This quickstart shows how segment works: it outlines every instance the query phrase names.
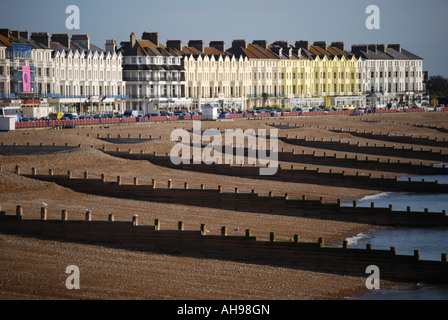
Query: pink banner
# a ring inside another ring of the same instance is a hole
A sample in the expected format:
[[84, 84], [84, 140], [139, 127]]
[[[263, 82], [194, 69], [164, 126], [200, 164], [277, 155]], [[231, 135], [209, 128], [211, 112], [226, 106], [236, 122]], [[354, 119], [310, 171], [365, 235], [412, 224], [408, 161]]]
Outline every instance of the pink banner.
[[22, 92], [30, 92], [31, 90], [31, 84], [30, 67], [28, 66], [22, 66], [22, 75], [23, 87]]

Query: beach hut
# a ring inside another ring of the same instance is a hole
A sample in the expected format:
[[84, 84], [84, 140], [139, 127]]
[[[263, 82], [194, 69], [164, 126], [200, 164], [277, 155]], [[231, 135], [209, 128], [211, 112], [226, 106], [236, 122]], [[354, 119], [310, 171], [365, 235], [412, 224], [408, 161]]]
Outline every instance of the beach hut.
[[202, 108], [202, 115], [204, 120], [216, 120], [218, 117], [218, 107], [208, 104], [203, 107]]

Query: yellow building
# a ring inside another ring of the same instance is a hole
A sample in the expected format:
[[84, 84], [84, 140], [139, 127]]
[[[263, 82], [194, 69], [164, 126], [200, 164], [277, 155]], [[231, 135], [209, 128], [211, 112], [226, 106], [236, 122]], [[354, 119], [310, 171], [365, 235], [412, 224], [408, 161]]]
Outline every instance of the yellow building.
[[326, 107], [339, 106], [339, 107], [348, 106], [360, 106], [364, 104], [365, 99], [361, 93], [361, 73], [357, 59], [354, 55], [346, 51], [343, 42], [333, 42], [329, 47], [325, 41], [320, 41], [307, 48], [314, 56], [312, 63], [311, 80], [311, 94], [315, 97], [323, 97], [325, 100]]

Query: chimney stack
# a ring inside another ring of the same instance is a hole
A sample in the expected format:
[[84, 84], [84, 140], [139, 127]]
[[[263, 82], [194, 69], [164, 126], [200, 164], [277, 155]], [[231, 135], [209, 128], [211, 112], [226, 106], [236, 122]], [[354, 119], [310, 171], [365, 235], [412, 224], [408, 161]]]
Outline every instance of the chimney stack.
[[4, 36], [4, 37], [8, 38], [11, 32], [10, 29], [0, 29], [0, 35]]
[[37, 33], [32, 33], [31, 35], [31, 39], [36, 42], [41, 44], [49, 48], [50, 46], [50, 37], [48, 32], [41, 32]]
[[20, 36], [21, 38], [26, 40], [28, 41], [30, 39], [29, 34], [29, 32], [27, 31], [20, 31]]
[[359, 45], [352, 45], [352, 52], [358, 51], [362, 51], [361, 50], [366, 52], [367, 53], [369, 52], [368, 45], [363, 44], [361, 45], [357, 44]]
[[327, 46], [327, 45], [326, 41], [315, 41], [313, 45], [321, 48], [324, 50], [326, 50]]
[[232, 47], [239, 47], [237, 46], [244, 47], [246, 50], [247, 48], [247, 41], [243, 39], [239, 39], [241, 40], [233, 40], [232, 45]]
[[369, 52], [377, 53], [377, 45], [375, 44], [369, 44], [368, 46]]
[[264, 49], [268, 49], [268, 41], [266, 40], [254, 40], [252, 43], [255, 45], [257, 45], [263, 48]]
[[182, 45], [182, 41], [180, 40], [168, 40], [166, 44], [167, 49], [168, 48], [171, 48], [180, 51], [182, 51], [183, 46]]
[[136, 42], [136, 37], [134, 32], [132, 32], [130, 36], [130, 45], [132, 49], [135, 46]]
[[106, 40], [106, 42], [105, 46], [106, 52], [108, 52], [112, 53], [116, 52], [116, 50], [117, 44], [115, 40]]
[[51, 38], [51, 41], [54, 42], [58, 42], [62, 45], [70, 49], [70, 38], [68, 34], [53, 34]]
[[388, 47], [389, 48], [393, 49], [401, 53], [401, 45], [399, 44], [389, 44]]
[[377, 46], [377, 50], [384, 53], [386, 52], [386, 46], [383, 44], [378, 44]]
[[215, 48], [220, 51], [223, 52], [225, 51], [225, 42], [223, 41], [211, 41], [209, 44], [209, 46]]
[[333, 47], [335, 47], [343, 51], [345, 51], [345, 43], [343, 42], [332, 42], [331, 45]]
[[90, 49], [90, 39], [88, 35], [73, 35], [70, 42], [78, 44], [82, 46], [87, 50], [84, 51], [89, 51]]
[[157, 32], [153, 32], [149, 33], [150, 32], [144, 32], [142, 36], [142, 40], [148, 40], [150, 41], [158, 47], [159, 45], [159, 34]]
[[192, 47], [200, 51], [200, 52], [204, 52], [204, 45], [203, 40], [191, 40], [188, 42], [188, 46], [191, 47]]
[[299, 40], [301, 41], [296, 41], [295, 46], [296, 48], [300, 48], [304, 49], [309, 50], [309, 41]]

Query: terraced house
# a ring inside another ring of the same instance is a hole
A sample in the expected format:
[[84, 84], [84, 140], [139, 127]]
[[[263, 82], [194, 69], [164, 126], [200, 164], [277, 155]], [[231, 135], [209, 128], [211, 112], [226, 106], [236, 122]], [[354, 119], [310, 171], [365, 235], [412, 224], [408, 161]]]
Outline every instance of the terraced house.
[[152, 33], [144, 32], [141, 39], [137, 39], [134, 33], [130, 34], [130, 42], [121, 42], [121, 47], [117, 50], [124, 56], [123, 65], [123, 78], [126, 82], [126, 90], [130, 97], [126, 108], [130, 110], [138, 110], [145, 114], [155, 112], [188, 109], [191, 107], [191, 101], [185, 98], [185, 71], [180, 50], [172, 43], [168, 46], [164, 46], [159, 43], [159, 37], [158, 33], [150, 32]]
[[[246, 40], [234, 40], [231, 47], [225, 50], [222, 40], [218, 50], [210, 54], [212, 48], [217, 42], [211, 42], [209, 48], [203, 47], [203, 41], [190, 41], [189, 47], [181, 50], [189, 61], [185, 63], [187, 79], [187, 92], [193, 100], [193, 105], [202, 106], [208, 100], [202, 100], [207, 93], [208, 88], [214, 88], [215, 84], [208, 83], [209, 79], [202, 63], [207, 56], [215, 61], [222, 61], [223, 69], [222, 78], [218, 84], [218, 90], [211, 90], [211, 93], [220, 93], [224, 95], [213, 103], [227, 109], [224, 99], [237, 99], [242, 101], [233, 105], [235, 110], [270, 105], [276, 105], [286, 108], [291, 108], [303, 106], [339, 106], [352, 105], [359, 106], [364, 105], [365, 99], [361, 91], [361, 75], [359, 62], [354, 55], [344, 50], [344, 44], [339, 42], [327, 47], [326, 42], [317, 42], [311, 47], [307, 41], [297, 41], [295, 46], [291, 46], [287, 41], [277, 41], [268, 46], [267, 40], [256, 40], [248, 44]], [[214, 97], [210, 94], [209, 99]]]
[[[121, 55], [117, 55], [115, 51], [105, 51], [90, 43], [89, 35], [74, 35], [70, 38], [69, 34], [54, 34], [50, 37], [49, 33], [45, 32], [31, 33], [31, 35], [26, 31], [12, 31], [8, 29], [0, 29], [0, 42], [6, 49], [6, 56], [0, 55], [0, 65], [5, 65], [6, 69], [5, 80], [3, 86], [1, 99], [4, 104], [10, 104], [15, 100], [23, 107], [41, 108], [45, 105], [50, 107], [53, 112], [105, 113], [124, 112], [125, 87], [122, 78]], [[23, 76], [29, 69], [30, 81], [29, 87], [24, 87]], [[48, 112], [44, 115], [39, 115], [39, 112], [31, 112], [31, 115], [47, 116]]]
[[245, 108], [245, 101], [244, 96], [250, 89], [250, 71], [249, 60], [242, 56], [238, 57], [228, 54], [225, 49], [225, 43], [222, 41], [212, 41], [206, 48], [202, 40], [190, 40], [187, 47], [182, 47], [180, 42], [181, 51], [184, 58], [184, 65], [186, 72], [186, 91], [187, 97], [191, 98], [194, 109], [200, 109], [205, 105], [209, 105], [221, 107], [225, 109], [238, 109]]
[[425, 91], [423, 83], [423, 59], [420, 57], [402, 48], [400, 44], [390, 44], [387, 46], [384, 44], [362, 44], [352, 46], [352, 51], [358, 58], [361, 62], [362, 74], [362, 91], [367, 97], [367, 104], [374, 106], [383, 107], [389, 103], [393, 104], [409, 106], [421, 102]]

